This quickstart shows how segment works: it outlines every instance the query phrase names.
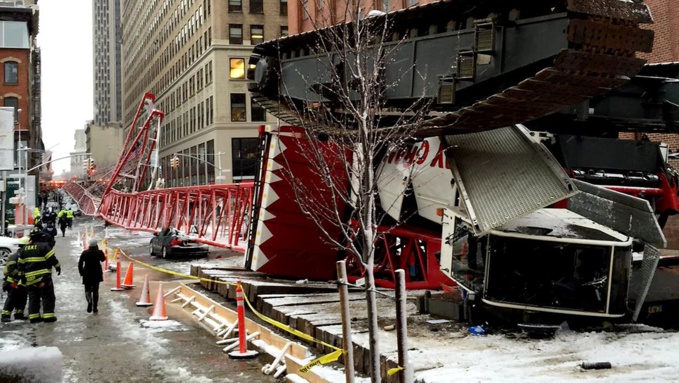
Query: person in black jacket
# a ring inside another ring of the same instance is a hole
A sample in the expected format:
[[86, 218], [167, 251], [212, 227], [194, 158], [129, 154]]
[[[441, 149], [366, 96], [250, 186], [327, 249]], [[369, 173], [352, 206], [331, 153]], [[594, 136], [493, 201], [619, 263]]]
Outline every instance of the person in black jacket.
[[99, 285], [103, 280], [103, 276], [102, 267], [100, 263], [105, 261], [105, 255], [98, 247], [98, 242], [94, 239], [89, 240], [89, 248], [83, 251], [80, 257], [78, 265], [79, 273], [82, 277], [83, 284], [85, 287], [85, 295], [87, 302], [87, 313], [93, 312], [98, 313]]

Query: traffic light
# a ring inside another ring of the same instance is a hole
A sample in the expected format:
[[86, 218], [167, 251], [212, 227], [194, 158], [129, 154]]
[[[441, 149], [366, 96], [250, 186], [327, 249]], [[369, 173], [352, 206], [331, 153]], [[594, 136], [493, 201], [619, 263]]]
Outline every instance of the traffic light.
[[89, 170], [94, 171], [96, 169], [96, 165], [94, 159], [90, 157], [89, 160]]
[[89, 171], [89, 169], [90, 163], [89, 158], [87, 158], [83, 160], [83, 169], [87, 171]]
[[175, 154], [170, 160], [170, 166], [175, 169], [179, 167], [179, 159]]

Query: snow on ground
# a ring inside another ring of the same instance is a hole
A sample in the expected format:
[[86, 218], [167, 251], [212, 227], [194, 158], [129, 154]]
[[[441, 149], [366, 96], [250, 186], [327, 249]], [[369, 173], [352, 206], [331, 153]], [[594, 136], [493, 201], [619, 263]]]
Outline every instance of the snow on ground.
[[20, 377], [22, 381], [36, 383], [58, 383], [62, 382], [63, 368], [62, 354], [57, 347], [34, 347], [9, 350], [0, 352], [0, 380], [5, 379], [12, 381], [13, 378]]
[[[166, 380], [166, 382], [189, 383], [213, 383], [212, 379], [207, 378], [203, 376], [197, 376], [192, 374], [186, 369], [177, 367], [168, 348], [169, 340], [154, 335], [157, 331], [147, 329], [140, 326], [135, 326], [124, 319], [134, 315], [128, 308], [127, 302], [120, 302], [112, 299], [108, 304], [112, 307], [110, 321], [115, 326], [119, 327], [119, 334], [128, 340], [136, 342], [142, 342], [144, 346], [144, 354], [137, 356], [143, 360], [149, 360], [151, 368], [161, 370], [162, 376], [173, 377], [172, 381]], [[158, 324], [155, 330], [162, 330], [164, 325], [166, 331], [172, 325], [180, 324], [174, 321], [166, 321], [169, 323]], [[122, 296], [121, 299], [127, 299]]]
[[[451, 381], [520, 383], [535, 382], [634, 382], [638, 381], [679, 382], [679, 347], [679, 333], [659, 331], [642, 326], [631, 326], [620, 332], [589, 332], [559, 331], [554, 339], [539, 340], [527, 339], [508, 339], [501, 335], [454, 337], [439, 336], [411, 341], [410, 360], [415, 364], [415, 380], [425, 383], [442, 383]], [[610, 362], [613, 367], [608, 370], [583, 370], [578, 366], [584, 362]]]

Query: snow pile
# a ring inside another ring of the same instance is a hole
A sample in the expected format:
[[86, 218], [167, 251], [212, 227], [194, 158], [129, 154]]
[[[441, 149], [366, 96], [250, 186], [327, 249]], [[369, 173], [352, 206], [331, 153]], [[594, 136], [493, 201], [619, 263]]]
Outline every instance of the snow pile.
[[11, 381], [15, 380], [36, 383], [60, 383], [62, 379], [63, 362], [61, 353], [57, 347], [38, 347], [36, 348], [29, 348], [0, 352], [0, 381]]
[[148, 329], [154, 332], [172, 332], [187, 331], [191, 330], [190, 328], [177, 321], [172, 320], [160, 321], [140, 320], [140, 324], [142, 328]]
[[[410, 360], [415, 364], [415, 381], [425, 383], [450, 383], [453, 376], [456, 380], [468, 382], [488, 382], [517, 383], [540, 382], [546, 383], [575, 381], [580, 382], [634, 382], [638, 381], [669, 382], [679, 382], [679, 368], [675, 365], [679, 354], [676, 345], [679, 340], [679, 333], [662, 331], [644, 326], [631, 326], [621, 332], [584, 332], [560, 331], [554, 339], [541, 340], [519, 339], [508, 339], [500, 335], [480, 336], [470, 336], [460, 339], [433, 338], [426, 342], [411, 342]], [[609, 362], [613, 365], [611, 370], [583, 371], [578, 367], [583, 362]]]

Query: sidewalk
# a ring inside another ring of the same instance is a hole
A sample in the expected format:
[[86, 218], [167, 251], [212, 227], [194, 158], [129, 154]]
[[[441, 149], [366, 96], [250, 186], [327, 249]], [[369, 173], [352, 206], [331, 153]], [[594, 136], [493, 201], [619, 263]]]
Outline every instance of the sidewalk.
[[[168, 315], [173, 319], [182, 320], [187, 319], [185, 323], [167, 321], [152, 328], [142, 328], [140, 324], [149, 318], [152, 308], [138, 308], [135, 304], [139, 297], [144, 271], [136, 269], [135, 278], [136, 289], [122, 292], [113, 292], [109, 289], [115, 285], [115, 273], [105, 273], [105, 281], [100, 287], [99, 314], [87, 314], [83, 286], [76, 266], [83, 247], [76, 234], [87, 225], [95, 225], [96, 239], [102, 239], [103, 223], [99, 220], [84, 218], [77, 220], [73, 230], [68, 230], [65, 238], [58, 237], [55, 251], [62, 267], [61, 277], [54, 273], [57, 323], [29, 324], [23, 321], [0, 324], [0, 352], [43, 346], [58, 347], [63, 356], [64, 370], [63, 382], [213, 382], [274, 382], [258, 372], [261, 367], [256, 360], [249, 363], [234, 363], [215, 345], [213, 337], [198, 328], [180, 312], [174, 312], [168, 305]], [[152, 297], [155, 297], [157, 283], [151, 283]]]

